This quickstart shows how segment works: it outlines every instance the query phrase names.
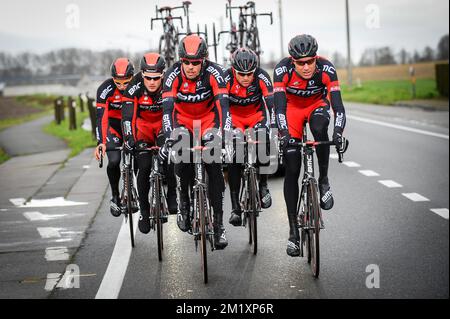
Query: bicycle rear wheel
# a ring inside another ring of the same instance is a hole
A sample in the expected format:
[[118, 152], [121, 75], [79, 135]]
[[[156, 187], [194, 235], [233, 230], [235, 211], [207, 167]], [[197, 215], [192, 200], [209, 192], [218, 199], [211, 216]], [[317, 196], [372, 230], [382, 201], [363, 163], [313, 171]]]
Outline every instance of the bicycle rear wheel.
[[309, 188], [310, 215], [310, 224], [309, 237], [311, 253], [311, 267], [313, 275], [316, 279], [319, 275], [320, 269], [320, 246], [319, 242], [320, 226], [320, 208], [318, 198], [318, 191], [316, 183], [310, 183]]
[[131, 169], [127, 169], [125, 173], [125, 179], [127, 199], [126, 202], [127, 211], [126, 213], [128, 217], [131, 245], [134, 249], [135, 245], [134, 235], [133, 220], [133, 208], [132, 206], [133, 200], [132, 196], [133, 192], [132, 178], [131, 173], [132, 175]]
[[198, 214], [200, 222], [200, 232], [201, 250], [201, 254], [202, 264], [204, 283], [206, 284], [208, 281], [207, 258], [207, 254], [206, 245], [207, 245], [206, 230], [205, 206], [206, 202], [205, 193], [203, 188], [199, 188], [198, 193], [198, 204], [199, 214]]

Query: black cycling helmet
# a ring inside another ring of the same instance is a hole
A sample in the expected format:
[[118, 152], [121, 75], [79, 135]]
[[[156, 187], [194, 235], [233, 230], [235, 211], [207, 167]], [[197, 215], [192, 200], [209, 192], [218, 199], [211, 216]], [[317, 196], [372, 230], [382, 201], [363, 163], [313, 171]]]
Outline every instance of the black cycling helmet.
[[197, 35], [189, 35], [183, 38], [179, 46], [179, 59], [193, 59], [198, 60], [206, 58], [208, 55], [208, 50], [207, 45], [204, 39]]
[[165, 60], [160, 54], [156, 53], [147, 53], [141, 58], [140, 67], [141, 71], [145, 72], [154, 73], [163, 73], [166, 65]]
[[316, 39], [310, 35], [302, 34], [303, 35], [298, 35], [291, 39], [288, 46], [288, 50], [290, 55], [296, 60], [301, 58], [310, 57], [314, 57], [317, 55], [318, 45]]
[[254, 72], [258, 64], [258, 58], [255, 52], [249, 49], [243, 48], [239, 48], [239, 49], [235, 51], [232, 55], [231, 61], [233, 69], [237, 71], [237, 72], [248, 73]]
[[130, 60], [127, 58], [118, 58], [112, 63], [111, 68], [111, 76], [114, 78], [128, 78], [133, 76], [134, 74], [134, 67]]

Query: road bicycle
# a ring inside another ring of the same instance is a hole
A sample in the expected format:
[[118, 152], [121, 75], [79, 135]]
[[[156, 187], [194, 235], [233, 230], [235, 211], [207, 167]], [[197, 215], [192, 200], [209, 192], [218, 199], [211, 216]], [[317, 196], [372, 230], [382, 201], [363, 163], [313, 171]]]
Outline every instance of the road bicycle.
[[[134, 229], [133, 222], [133, 214], [140, 210], [139, 209], [138, 194], [135, 185], [134, 167], [133, 154], [123, 151], [123, 147], [107, 147], [106, 151], [120, 151], [122, 158], [121, 168], [122, 186], [122, 190], [120, 196], [120, 205], [119, 205], [121, 212], [124, 216], [125, 220], [125, 223], [129, 223], [131, 246], [135, 247]], [[102, 168], [103, 166], [103, 156], [100, 149], [100, 160], [99, 167]]]
[[[307, 139], [306, 123], [303, 127], [302, 141], [293, 140], [289, 141], [289, 147], [297, 147], [301, 149], [301, 155], [304, 167], [304, 174], [302, 180], [302, 184], [297, 209], [297, 227], [299, 228], [300, 240], [300, 256], [304, 258], [304, 250], [306, 250], [307, 262], [310, 264], [313, 276], [318, 278], [320, 270], [320, 230], [325, 229], [320, 206], [320, 200], [318, 188], [318, 183], [315, 177], [314, 170], [314, 155], [316, 147], [322, 145], [328, 146], [337, 145], [332, 141], [311, 141]], [[338, 160], [341, 164], [343, 160], [343, 155], [347, 149], [349, 144], [348, 140], [344, 138], [342, 151], [338, 151]]]

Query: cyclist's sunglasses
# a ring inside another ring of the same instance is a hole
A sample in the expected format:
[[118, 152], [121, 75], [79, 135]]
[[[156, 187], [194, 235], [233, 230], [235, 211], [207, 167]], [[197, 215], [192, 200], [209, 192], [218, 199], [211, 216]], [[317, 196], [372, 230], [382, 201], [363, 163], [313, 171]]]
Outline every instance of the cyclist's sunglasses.
[[294, 63], [298, 65], [299, 66], [305, 66], [306, 64], [308, 65], [312, 65], [316, 60], [315, 56], [314, 58], [308, 60], [302, 61], [298, 60], [294, 60]]
[[183, 64], [188, 65], [192, 64], [193, 66], [197, 66], [201, 64], [204, 61], [202, 60], [195, 60], [183, 59], [182, 62]]
[[156, 76], [147, 76], [143, 75], [143, 78], [149, 81], [154, 80], [152, 81], [157, 81], [161, 79], [163, 76], [164, 75]]
[[128, 77], [130, 78], [114, 78], [113, 80], [116, 85], [125, 86], [129, 84], [132, 78], [133, 77]]
[[242, 77], [248, 76], [249, 77], [253, 76], [255, 71], [247, 72], [240, 72], [236, 71], [237, 74]]

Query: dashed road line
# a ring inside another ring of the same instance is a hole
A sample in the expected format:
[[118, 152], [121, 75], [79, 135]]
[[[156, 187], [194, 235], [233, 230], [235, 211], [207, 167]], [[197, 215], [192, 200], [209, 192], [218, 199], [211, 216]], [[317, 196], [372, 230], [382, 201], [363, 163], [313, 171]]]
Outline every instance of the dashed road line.
[[429, 199], [417, 193], [402, 193], [402, 195], [414, 202], [421, 202], [430, 201]]
[[379, 180], [378, 182], [385, 186], [389, 188], [399, 188], [403, 187], [402, 185], [392, 180]]
[[370, 170], [360, 170], [359, 172], [364, 175], [368, 177], [380, 176], [379, 175], [379, 174], [374, 171]]
[[355, 162], [350, 161], [346, 161], [342, 163], [348, 167], [360, 167], [361, 165]]
[[43, 214], [39, 212], [27, 212], [22, 214], [30, 221], [47, 221], [67, 216], [67, 214], [53, 214], [55, 215], [47, 214]]
[[69, 256], [67, 247], [47, 247], [45, 253], [45, 259], [48, 261], [60, 261], [69, 260]]
[[62, 230], [62, 228], [46, 227], [38, 227], [37, 230], [42, 238], [59, 238], [61, 237], [60, 230]]
[[449, 209], [443, 208], [436, 208], [434, 209], [429, 209], [434, 213], [435, 213], [440, 216], [443, 217], [443, 218], [448, 220], [449, 218]]

